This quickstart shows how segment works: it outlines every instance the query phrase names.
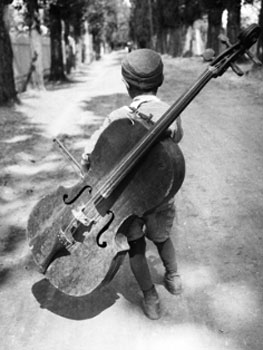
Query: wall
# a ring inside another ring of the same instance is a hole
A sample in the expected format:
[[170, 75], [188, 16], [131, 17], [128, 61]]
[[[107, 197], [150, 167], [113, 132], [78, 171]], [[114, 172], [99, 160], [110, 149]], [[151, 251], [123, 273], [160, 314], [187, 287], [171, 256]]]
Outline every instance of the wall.
[[[32, 56], [29, 36], [28, 33], [23, 33], [11, 32], [10, 35], [12, 46], [14, 58], [13, 63], [15, 82], [17, 91], [21, 93], [23, 84], [26, 80], [31, 64], [32, 60]], [[76, 63], [76, 67], [83, 63], [90, 64], [94, 58], [92, 46], [92, 39], [91, 35], [87, 33], [78, 44], [75, 45]], [[42, 64], [44, 77], [48, 75], [50, 70], [51, 59], [50, 50], [50, 40], [48, 36], [41, 36], [42, 46]], [[66, 55], [64, 51], [64, 56]]]
[[[10, 33], [10, 35], [12, 46], [14, 59], [13, 61], [14, 75], [17, 91], [21, 91], [22, 84], [25, 81], [31, 65], [32, 60], [31, 51], [30, 41], [28, 35], [25, 33]], [[43, 71], [44, 75], [48, 75], [50, 68], [50, 41], [49, 37], [44, 36], [41, 38], [42, 42], [42, 59]]]

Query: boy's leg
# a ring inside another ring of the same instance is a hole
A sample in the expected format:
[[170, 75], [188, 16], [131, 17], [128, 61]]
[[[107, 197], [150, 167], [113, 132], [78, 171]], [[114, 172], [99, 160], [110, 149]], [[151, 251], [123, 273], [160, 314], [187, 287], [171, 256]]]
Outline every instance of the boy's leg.
[[153, 213], [152, 213], [145, 218], [146, 226], [146, 234], [149, 239], [152, 240], [157, 247], [159, 255], [162, 261], [165, 268], [165, 272], [164, 283], [166, 288], [170, 293], [175, 294], [180, 294], [182, 290], [182, 285], [180, 277], [177, 271], [177, 266], [175, 250], [171, 239], [170, 235], [172, 228], [175, 215], [175, 207], [173, 201], [171, 202], [164, 203]]
[[171, 238], [167, 238], [165, 241], [161, 242], [154, 242], [157, 248], [160, 257], [162, 261], [165, 268], [166, 272], [173, 273], [177, 273], [177, 266], [175, 250], [173, 244], [171, 240]]
[[[128, 242], [130, 247], [129, 254], [130, 266], [132, 271], [139, 286], [143, 293], [144, 298], [143, 301], [143, 310], [147, 317], [154, 320], [159, 319], [161, 315], [160, 310], [160, 304], [158, 295], [152, 280], [150, 272], [145, 253], [146, 251], [146, 244], [144, 234], [142, 230], [143, 222], [139, 219], [135, 219], [129, 228], [127, 236], [128, 236]], [[135, 237], [137, 239], [130, 240]]]
[[129, 253], [130, 263], [131, 269], [138, 283], [141, 290], [144, 291], [150, 290], [152, 288], [153, 284], [148, 265], [145, 254], [146, 248], [146, 244], [145, 239], [146, 238], [142, 237], [141, 238], [134, 241], [130, 241], [128, 242], [130, 247]]
[[175, 251], [173, 244], [170, 238], [169, 238], [163, 242], [154, 242], [158, 250], [159, 255], [162, 261], [165, 268], [164, 284], [167, 290], [172, 294], [177, 295], [181, 293], [182, 291], [182, 284], [180, 276], [177, 271], [177, 265]]

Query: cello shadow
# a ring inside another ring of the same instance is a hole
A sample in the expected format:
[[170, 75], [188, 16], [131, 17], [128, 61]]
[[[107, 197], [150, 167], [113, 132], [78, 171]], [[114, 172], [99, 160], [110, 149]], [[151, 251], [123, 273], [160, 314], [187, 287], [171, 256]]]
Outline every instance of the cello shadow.
[[105, 310], [113, 305], [119, 297], [115, 291], [108, 286], [98, 288], [88, 295], [78, 297], [67, 295], [57, 289], [46, 279], [43, 279], [32, 286], [32, 292], [34, 296], [39, 303], [41, 308], [46, 309], [53, 313], [66, 318], [76, 320], [83, 320], [93, 318], [95, 317]]
[[[98, 287], [93, 291], [90, 294], [78, 297], [65, 294], [54, 287], [47, 279], [43, 279], [36, 283], [32, 287], [32, 293], [40, 305], [41, 308], [46, 309], [53, 313], [66, 318], [74, 320], [82, 320], [94, 318], [102, 312], [114, 305], [121, 295], [132, 304], [136, 305], [140, 305], [142, 296], [138, 285], [130, 269], [128, 258], [125, 258], [122, 265], [113, 280], [107, 285]], [[154, 253], [149, 260], [152, 275], [154, 283], [161, 284], [161, 277], [158, 271], [159, 260]]]

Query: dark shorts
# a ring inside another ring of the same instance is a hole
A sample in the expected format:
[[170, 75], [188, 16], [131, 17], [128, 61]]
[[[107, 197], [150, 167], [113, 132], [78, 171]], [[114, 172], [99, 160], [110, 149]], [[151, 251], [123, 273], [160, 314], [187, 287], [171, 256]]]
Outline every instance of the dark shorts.
[[124, 233], [129, 241], [133, 241], [139, 239], [145, 235], [149, 240], [156, 242], [162, 242], [169, 238], [172, 228], [175, 215], [175, 208], [174, 201], [164, 203], [155, 210], [155, 211], [150, 214], [146, 215], [142, 217], [135, 217], [134, 220], [130, 223], [129, 227], [125, 233]]

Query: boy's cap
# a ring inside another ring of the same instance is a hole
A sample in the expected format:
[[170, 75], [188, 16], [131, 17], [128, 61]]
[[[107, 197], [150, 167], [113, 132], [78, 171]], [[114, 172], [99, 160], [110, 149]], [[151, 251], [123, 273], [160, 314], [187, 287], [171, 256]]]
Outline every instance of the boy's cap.
[[122, 74], [124, 78], [127, 83], [138, 88], [142, 90], [148, 90], [159, 87], [163, 81], [163, 63], [160, 55], [156, 52], [152, 50], [148, 49], [139, 49], [134, 51], [133, 51], [126, 56], [122, 62]]

